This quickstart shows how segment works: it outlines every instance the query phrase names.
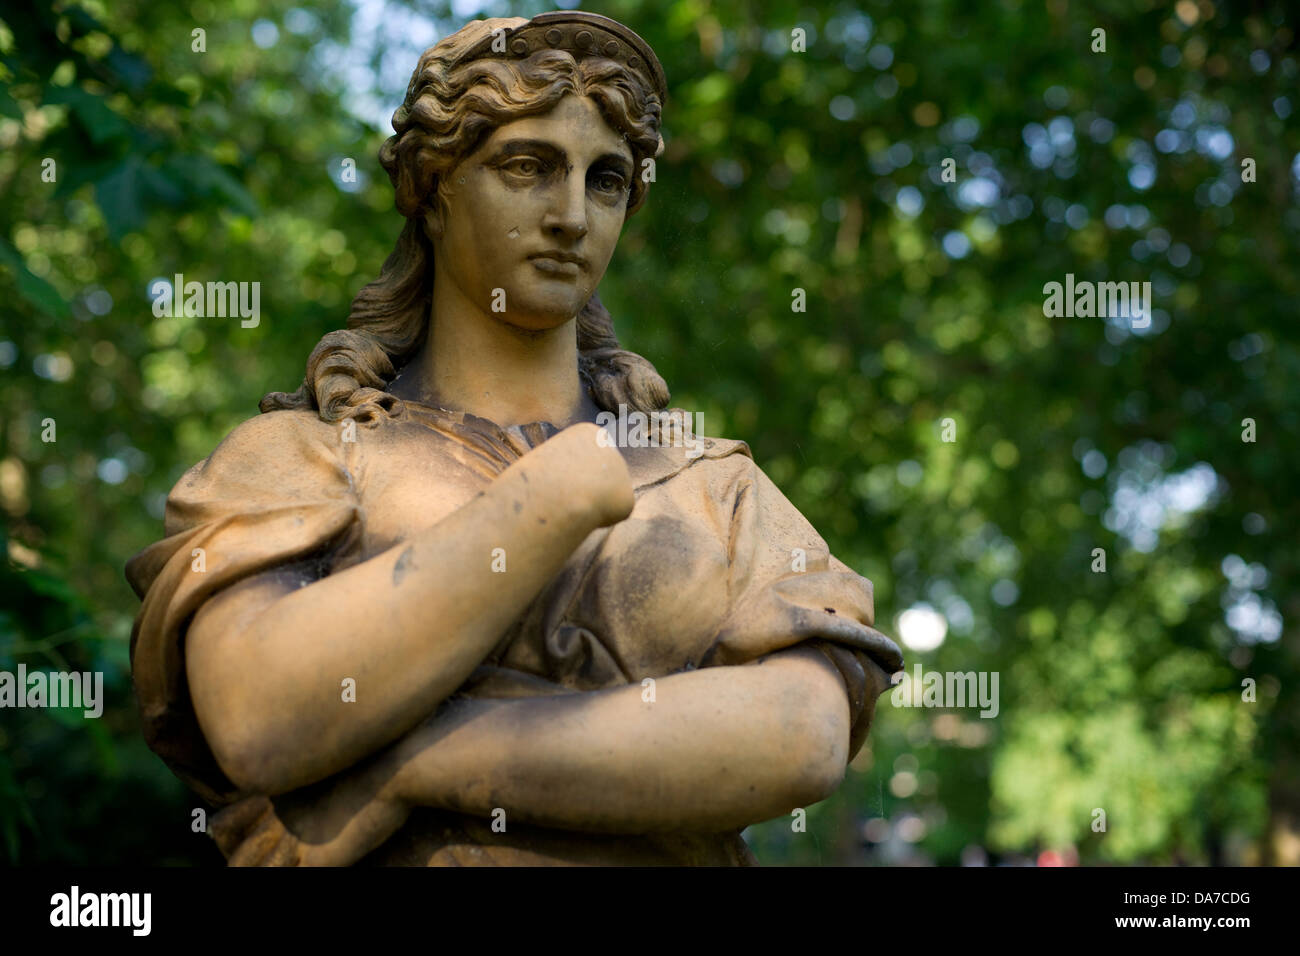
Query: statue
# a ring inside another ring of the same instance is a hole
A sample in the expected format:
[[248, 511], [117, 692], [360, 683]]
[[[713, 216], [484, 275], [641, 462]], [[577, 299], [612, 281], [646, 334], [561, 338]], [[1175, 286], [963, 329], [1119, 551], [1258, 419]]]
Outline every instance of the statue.
[[[231, 865], [753, 864], [741, 830], [827, 797], [864, 741], [877, 698], [903, 663], [897, 645], [873, 629], [872, 585], [831, 556], [821, 538], [754, 463], [744, 442], [689, 435], [689, 416], [667, 415], [668, 387], [647, 359], [622, 349], [596, 291], [626, 220], [646, 199], [666, 89], [660, 62], [642, 39], [619, 23], [593, 14], [558, 11], [533, 18], [476, 20], [423, 53], [380, 155], [407, 223], [380, 276], [357, 294], [345, 329], [326, 334], [309, 357], [304, 384], [293, 394], [275, 393], [178, 482], [167, 501], [166, 537], [131, 559], [126, 575], [143, 601], [131, 640], [134, 679], [148, 742], [182, 780], [220, 809], [209, 828]], [[644, 428], [601, 427], [636, 414], [651, 423]]]

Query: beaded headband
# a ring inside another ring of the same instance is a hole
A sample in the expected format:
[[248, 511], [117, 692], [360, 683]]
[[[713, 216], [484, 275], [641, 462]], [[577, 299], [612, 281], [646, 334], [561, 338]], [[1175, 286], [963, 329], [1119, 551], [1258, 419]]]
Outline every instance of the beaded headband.
[[577, 59], [598, 56], [618, 61], [639, 75], [657, 95], [662, 105], [666, 100], [666, 78], [661, 64], [649, 45], [633, 31], [617, 21], [600, 15], [577, 11], [555, 11], [538, 15], [522, 26], [483, 38], [457, 59], [455, 65], [488, 56], [501, 56], [503, 52], [522, 58], [541, 50], [552, 49], [568, 52]]

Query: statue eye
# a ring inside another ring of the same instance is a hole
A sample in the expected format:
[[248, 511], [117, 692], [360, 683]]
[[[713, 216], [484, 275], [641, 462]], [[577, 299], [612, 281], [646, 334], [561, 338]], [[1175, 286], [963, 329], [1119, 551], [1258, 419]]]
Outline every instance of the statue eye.
[[543, 170], [542, 163], [534, 157], [522, 156], [510, 159], [500, 165], [501, 170], [523, 177], [532, 177], [540, 174]]
[[605, 170], [594, 175], [594, 184], [597, 189], [603, 192], [614, 194], [621, 192], [627, 187], [624, 178], [620, 173], [609, 170]]

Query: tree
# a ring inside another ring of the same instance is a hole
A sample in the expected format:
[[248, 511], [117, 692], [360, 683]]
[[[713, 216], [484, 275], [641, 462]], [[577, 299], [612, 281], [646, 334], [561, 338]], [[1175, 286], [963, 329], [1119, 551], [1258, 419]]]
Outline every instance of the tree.
[[[1084, 861], [1282, 861], [1300, 823], [1297, 704], [1280, 691], [1297, 679], [1296, 503], [1285, 492], [1297, 469], [1295, 237], [1300, 229], [1295, 33], [1280, 3], [1025, 5], [744, 3], [655, 0], [594, 5], [638, 30], [661, 55], [670, 84], [662, 155], [646, 208], [630, 221], [601, 293], [626, 344], [656, 361], [681, 407], [703, 413], [707, 432], [749, 440], [757, 460], [846, 562], [874, 581], [880, 629], [897, 635], [899, 614], [924, 602], [943, 615], [948, 635], [934, 651], [909, 651], [909, 668], [999, 675], [999, 710], [901, 708], [882, 697], [872, 738], [838, 795], [810, 810], [806, 835], [782, 818], [749, 831], [762, 860], [829, 861], [1078, 855]], [[188, 842], [191, 799], [141, 744], [130, 696], [125, 644], [137, 603], [121, 579], [125, 559], [158, 536], [165, 492], [270, 390], [292, 390], [319, 334], [342, 325], [350, 295], [376, 274], [401, 225], [374, 154], [387, 132], [356, 113], [370, 101], [397, 106], [421, 24], [456, 25], [443, 5], [388, 6], [403, 26], [365, 51], [346, 3], [159, 6], [131, 1], [43, 7], [0, 26], [0, 192], [3, 196], [0, 490], [9, 560], [1, 573], [0, 670], [16, 664], [105, 669], [111, 707], [100, 723], [22, 713], [0, 748], [0, 823], [11, 860], [212, 860], [207, 841]], [[178, 272], [202, 281], [261, 281], [261, 323], [154, 315], [149, 288]], [[1044, 286], [1077, 282], [1150, 282], [1150, 315], [1047, 316]], [[375, 94], [358, 87], [359, 59], [374, 66]]]

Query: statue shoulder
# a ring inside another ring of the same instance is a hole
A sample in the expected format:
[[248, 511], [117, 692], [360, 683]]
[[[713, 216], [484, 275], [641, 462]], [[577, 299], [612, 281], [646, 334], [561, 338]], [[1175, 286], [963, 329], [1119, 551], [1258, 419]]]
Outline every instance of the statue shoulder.
[[331, 423], [322, 421], [314, 409], [275, 410], [257, 415], [240, 423], [226, 435], [207, 458], [195, 467], [201, 471], [216, 467], [241, 467], [257, 470], [270, 465], [300, 464], [302, 458], [337, 457], [346, 441], [347, 423]]
[[170, 534], [182, 515], [192, 515], [224, 501], [254, 507], [272, 500], [310, 500], [324, 493], [345, 494], [352, 490], [351, 463], [355, 442], [346, 442], [345, 423], [323, 422], [314, 410], [278, 410], [251, 417], [233, 428], [207, 457], [190, 468], [175, 485], [168, 501], [167, 527]]
[[746, 471], [755, 467], [749, 445], [741, 440], [703, 435], [701, 417], [682, 409], [672, 408], [646, 415], [642, 426], [634, 416], [641, 413], [630, 413], [615, 420], [610, 412], [610, 421], [597, 421], [609, 429], [612, 441], [621, 447], [638, 486], [656, 483], [688, 473], [697, 480], [719, 472]]
[[295, 450], [301, 446], [339, 442], [343, 423], [333, 423], [322, 421], [315, 409], [287, 409], [258, 414], [240, 423], [227, 434], [214, 450], [213, 455], [259, 451], [270, 452]]

